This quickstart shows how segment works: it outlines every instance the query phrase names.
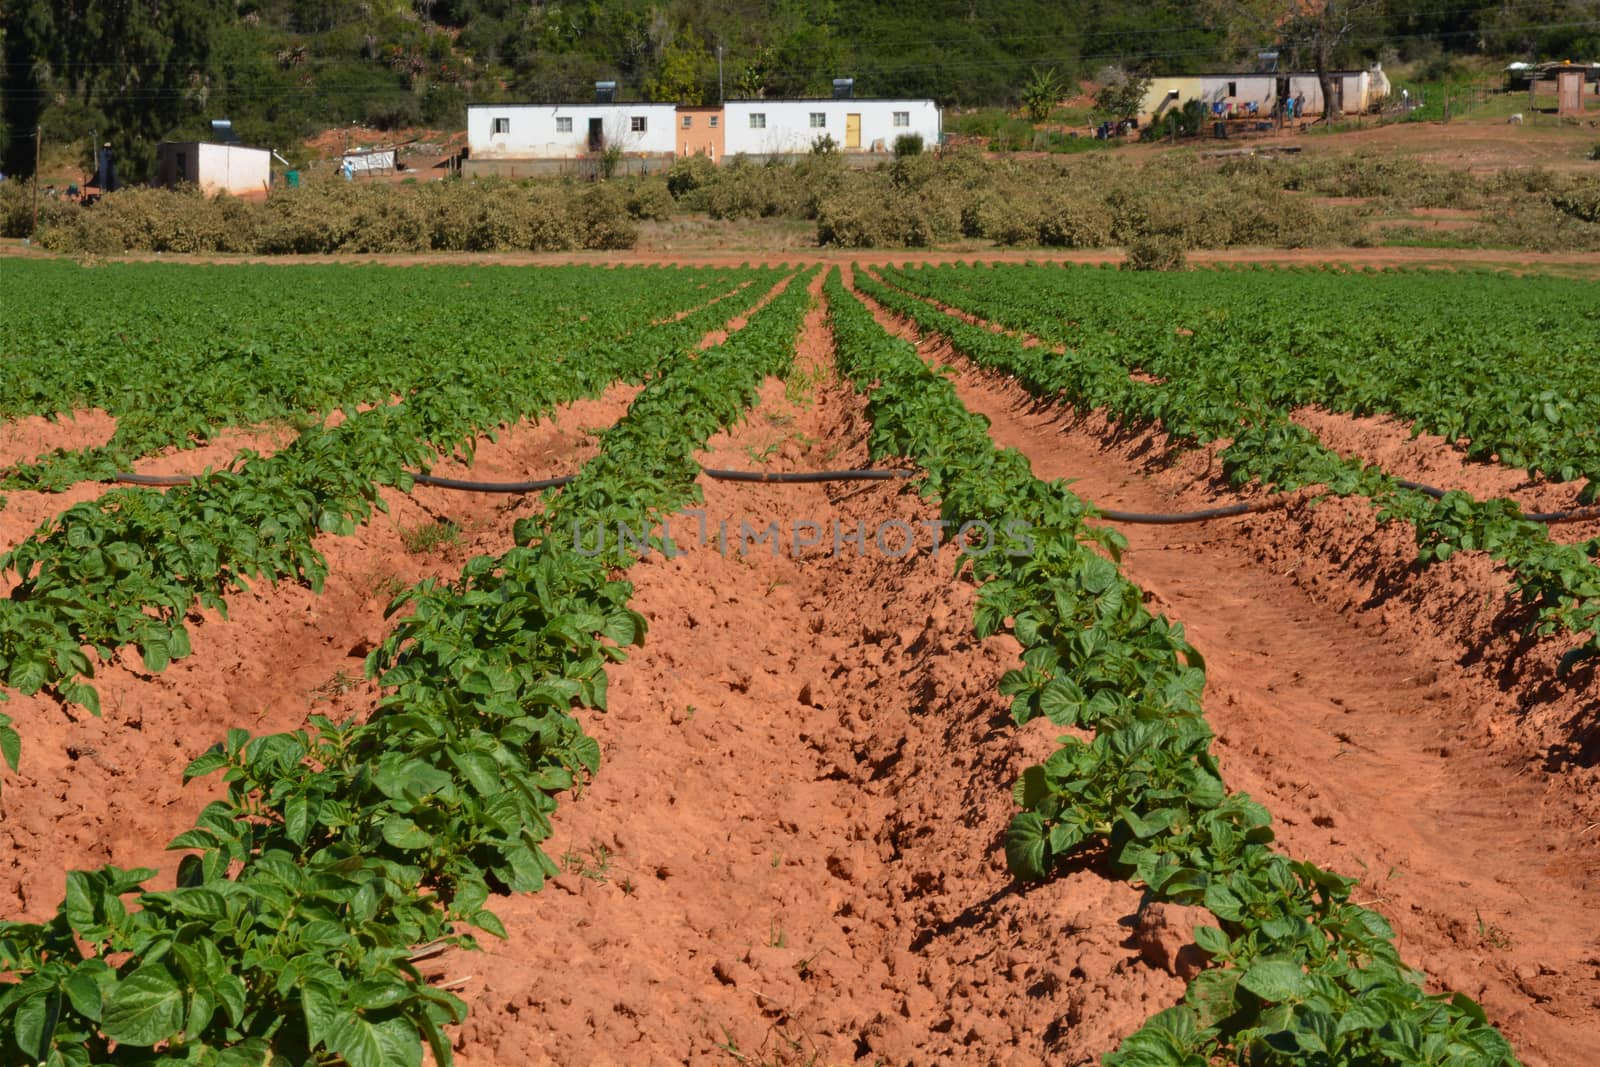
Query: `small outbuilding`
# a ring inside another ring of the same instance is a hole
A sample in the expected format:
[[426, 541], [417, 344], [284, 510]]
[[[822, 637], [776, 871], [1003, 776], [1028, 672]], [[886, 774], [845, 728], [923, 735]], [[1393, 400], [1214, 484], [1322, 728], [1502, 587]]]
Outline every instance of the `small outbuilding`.
[[397, 167], [397, 148], [383, 148], [351, 150], [344, 153], [341, 162], [341, 169], [352, 176], [367, 176], [396, 173]]
[[271, 179], [271, 151], [232, 143], [188, 142], [163, 142], [158, 146], [156, 184], [169, 187], [185, 184], [197, 185], [207, 196], [225, 192], [236, 195], [268, 192]]

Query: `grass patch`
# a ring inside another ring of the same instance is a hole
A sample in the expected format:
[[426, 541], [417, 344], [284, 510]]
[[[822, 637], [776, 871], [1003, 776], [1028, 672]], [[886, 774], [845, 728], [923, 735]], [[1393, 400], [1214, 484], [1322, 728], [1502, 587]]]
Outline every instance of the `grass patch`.
[[462, 547], [464, 540], [460, 526], [449, 520], [436, 520], [410, 527], [401, 527], [400, 532], [403, 545], [407, 552], [414, 555], [424, 555], [443, 549], [454, 549]]

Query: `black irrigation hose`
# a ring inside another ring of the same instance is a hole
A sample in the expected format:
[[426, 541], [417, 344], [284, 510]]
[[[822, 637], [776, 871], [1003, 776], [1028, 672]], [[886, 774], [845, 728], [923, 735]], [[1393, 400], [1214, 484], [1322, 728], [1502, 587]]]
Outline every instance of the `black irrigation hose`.
[[[702, 473], [713, 479], [750, 483], [805, 484], [839, 481], [864, 481], [889, 480], [912, 477], [917, 472], [906, 469], [859, 469], [807, 472], [750, 471], [702, 468]], [[575, 474], [540, 480], [519, 482], [484, 482], [447, 478], [413, 471], [412, 477], [415, 484], [460, 491], [515, 494], [535, 492], [566, 486], [577, 479]], [[120, 471], [112, 480], [119, 482], [150, 487], [171, 487], [191, 484], [196, 476], [178, 475], [145, 475]]]
[[[860, 469], [807, 472], [749, 471], [703, 468], [702, 473], [713, 479], [742, 483], [809, 484], [838, 481], [870, 481], [899, 479], [913, 476], [916, 472], [905, 469]], [[1173, 513], [1147, 513], [1098, 508], [1097, 516], [1108, 521], [1129, 524], [1160, 525], [1188, 524], [1263, 512], [1283, 506], [1284, 498], [1253, 504], [1243, 503], [1196, 511]], [[522, 482], [478, 482], [415, 473], [411, 476], [417, 484], [460, 491], [515, 494], [533, 492], [562, 487], [574, 481], [577, 475]], [[1600, 520], [1600, 507], [1523, 514], [1525, 520], [1545, 524]], [[129, 484], [157, 487], [181, 486], [193, 482], [194, 476], [170, 475], [146, 475], [120, 471], [112, 480]], [[1443, 499], [1446, 490], [1407, 480], [1396, 479], [1397, 486], [1423, 493], [1435, 499]]]
[[412, 474], [413, 482], [421, 485], [463, 491], [489, 493], [527, 493], [562, 487], [576, 480], [576, 473], [543, 480], [503, 483], [478, 482], [434, 476], [418, 472]]
[[1149, 513], [1129, 512], [1110, 509], [1096, 509], [1096, 517], [1115, 522], [1134, 524], [1163, 525], [1192, 523], [1237, 516], [1268, 510], [1269, 505], [1245, 504], [1236, 504], [1206, 510], [1177, 513]]
[[835, 481], [855, 481], [888, 480], [913, 477], [916, 472], [908, 469], [855, 469], [842, 471], [792, 472], [747, 471], [703, 468], [702, 473], [714, 479], [736, 482], [755, 483], [808, 484]]

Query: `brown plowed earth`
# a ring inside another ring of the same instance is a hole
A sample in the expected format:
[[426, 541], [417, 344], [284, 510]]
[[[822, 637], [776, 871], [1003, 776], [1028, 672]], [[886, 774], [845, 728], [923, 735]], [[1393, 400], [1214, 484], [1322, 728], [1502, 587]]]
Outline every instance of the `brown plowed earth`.
[[[1464, 991], [1478, 998], [1530, 1065], [1600, 1062], [1600, 1033], [1592, 1024], [1600, 999], [1600, 940], [1589, 917], [1600, 912], [1593, 751], [1573, 753], [1598, 716], [1594, 681], [1558, 689], [1547, 676], [1559, 648], [1547, 642], [1511, 649], [1494, 633], [1505, 617], [1489, 607], [1504, 595], [1504, 578], [1484, 556], [1464, 553], [1419, 574], [1408, 533], [1376, 527], [1369, 507], [1332, 501], [1197, 526], [1124, 526], [1123, 571], [1153, 597], [1153, 607], [1181, 622], [1208, 662], [1206, 706], [1226, 782], [1268, 806], [1286, 852], [1362, 879], [1355, 897], [1394, 924], [1403, 958], [1426, 971], [1433, 987]], [[1125, 431], [1101, 417], [1037, 404], [1013, 382], [974, 370], [942, 344], [920, 343], [922, 355], [957, 366], [956, 389], [968, 407], [989, 417], [996, 443], [1023, 451], [1040, 477], [1074, 479], [1072, 490], [1102, 506], [1149, 511], [1185, 510], [1235, 500], [1207, 450], [1173, 457], [1159, 433]], [[912, 340], [916, 331], [869, 302], [885, 326]]]
[[[678, 322], [704, 309], [719, 303], [736, 295], [753, 283], [749, 281], [744, 281], [728, 290], [713, 297], [702, 304], [680, 310], [667, 317], [652, 324], [657, 325]], [[703, 284], [697, 288], [703, 289], [707, 288], [707, 284]]]
[[[1586, 482], [1585, 478], [1564, 482], [1529, 476], [1526, 470], [1470, 459], [1463, 447], [1440, 436], [1418, 431], [1405, 420], [1391, 416], [1359, 416], [1310, 407], [1295, 410], [1293, 420], [1313, 431], [1327, 447], [1347, 457], [1357, 457], [1375, 464], [1397, 476], [1446, 489], [1461, 489], [1480, 499], [1510, 498], [1526, 513], [1580, 509], [1586, 513], [1592, 511], [1578, 501]], [[1564, 543], [1573, 543], [1600, 536], [1600, 517], [1593, 520], [1549, 525], [1550, 539]]]
[[[4, 771], [0, 832], [0, 916], [37, 922], [51, 915], [63, 896], [65, 871], [111, 864], [159, 868], [155, 886], [170, 886], [177, 855], [164, 852], [164, 843], [189, 826], [204, 805], [222, 793], [215, 777], [182, 785], [181, 768], [236, 726], [261, 734], [297, 728], [313, 713], [340, 719], [371, 710], [377, 687], [363, 679], [363, 657], [391, 628], [382, 616], [393, 595], [425, 577], [454, 577], [468, 556], [510, 548], [513, 521], [538, 509], [537, 499], [460, 492], [419, 486], [409, 495], [384, 491], [390, 512], [377, 514], [349, 537], [323, 536], [316, 543], [331, 568], [322, 594], [292, 583], [264, 584], [230, 597], [227, 621], [208, 611], [189, 624], [194, 654], [151, 675], [131, 648], [96, 670], [103, 717], [64, 708], [49, 698], [11, 695], [2, 707], [24, 738], [20, 771]], [[625, 411], [637, 388], [618, 384], [598, 399], [580, 401], [539, 422], [522, 422], [479, 444], [472, 467], [450, 461], [436, 470], [488, 480], [514, 480], [569, 473], [598, 450], [590, 428], [610, 425]], [[456, 523], [460, 535], [425, 550], [415, 541], [421, 531], [440, 520]]]
[[[241, 458], [246, 448], [264, 457], [286, 446], [297, 435], [293, 427], [283, 424], [256, 428], [232, 427], [224, 428], [205, 444], [189, 448], [170, 448], [135, 461], [131, 468], [136, 473], [150, 475], [194, 475], [208, 469], [222, 468]], [[99, 497], [116, 486], [110, 483], [82, 482], [59, 492], [42, 492], [30, 490], [6, 490], [0, 493], [6, 499], [0, 510], [0, 552], [9, 549], [38, 529], [42, 524], [76, 504]], [[105, 444], [110, 438], [109, 430], [105, 436], [79, 439], [59, 447], [81, 449]], [[8, 591], [14, 583], [10, 577], [0, 577], [0, 592]], [[57, 446], [49, 445], [24, 458], [25, 463]], [[24, 446], [25, 451], [33, 452], [32, 446]]]
[[[536, 253], [350, 253], [280, 256], [213, 254], [158, 254], [161, 262], [298, 264], [309, 263], [376, 263], [396, 266], [465, 263], [560, 266], [569, 264], [600, 266], [660, 265], [721, 267], [867, 263], [879, 264], [1010, 263], [1120, 263], [1126, 256], [1122, 249], [1065, 250], [1057, 248], [1015, 249], [976, 245], [939, 250], [802, 248], [735, 252], [639, 249]], [[1572, 270], [1589, 276], [1600, 269], [1600, 252], [1543, 252], [1486, 248], [1356, 247], [1296, 248], [1240, 247], [1187, 252], [1188, 261], [1197, 265], [1269, 264], [1300, 265], [1495, 267], [1513, 271]], [[54, 253], [14, 246], [0, 246], [0, 256], [59, 258]], [[156, 253], [131, 253], [107, 259], [118, 262], [143, 262], [158, 259]]]
[[167, 448], [158, 454], [135, 460], [132, 469], [135, 473], [155, 475], [176, 474], [195, 474], [205, 470], [223, 468], [238, 458], [247, 449], [267, 458], [291, 443], [299, 432], [291, 425], [285, 423], [259, 427], [224, 427], [205, 443], [187, 448]]
[[[1168, 969], [1181, 946], [1150, 936], [1135, 948], [1134, 927], [1164, 929], [1133, 888], [1086, 866], [1026, 893], [1006, 874], [1002, 842], [1014, 777], [1053, 748], [1051, 726], [1013, 727], [995, 687], [1020, 650], [1006, 635], [979, 642], [971, 633], [974, 588], [955, 578], [951, 548], [892, 559], [872, 546], [878, 523], [936, 518], [931, 506], [889, 485], [741, 485], [704, 481], [707, 545], [692, 515], [670, 524], [683, 556], [643, 558], [627, 572], [650, 628], [645, 644], [611, 672], [609, 710], [585, 721], [604, 752], [598, 776], [556, 814], [552, 852], [565, 871], [541, 892], [492, 902], [511, 938], [439, 962], [438, 979], [457, 982], [472, 1012], [457, 1034], [458, 1062], [471, 1067], [535, 1064], [1089, 1063], [1183, 991]], [[769, 379], [752, 420], [708, 444], [703, 464], [742, 467], [767, 454], [774, 470], [865, 464], [862, 401], [828, 379], [818, 386], [815, 405], [787, 401], [784, 383]], [[739, 553], [739, 522], [790, 532], [803, 519], [825, 530], [818, 548]], [[800, 350], [803, 378], [830, 357], [820, 308], [808, 317]], [[831, 522], [868, 528], [866, 556], [847, 539], [834, 555]], [[716, 534], [722, 521], [731, 529], [725, 555]]]
[[[1120, 445], [1119, 454], [1151, 470], [1173, 468], [1180, 472], [1172, 481], [1191, 490], [1185, 510], [1247, 500], [1267, 508], [1264, 514], [1232, 520], [1242, 527], [1266, 526], [1254, 551], [1316, 592], [1339, 610], [1378, 609], [1399, 635], [1411, 635], [1420, 622], [1454, 643], [1454, 660], [1491, 682], [1496, 693], [1517, 695], [1516, 710], [1486, 717], [1485, 729], [1498, 735], [1514, 719], [1528, 751], [1541, 753], [1551, 769], [1600, 763], [1600, 700], [1595, 696], [1591, 669], [1569, 684], [1557, 678], [1559, 661], [1574, 640], [1518, 640], [1532, 625], [1532, 614], [1516, 597], [1509, 570], [1484, 552], [1456, 552], [1448, 563], [1419, 566], [1410, 528], [1402, 524], [1378, 524], [1374, 510], [1359, 499], [1315, 507], [1315, 488], [1269, 497], [1253, 486], [1240, 494], [1221, 477], [1218, 457], [1227, 441], [1185, 451], [1174, 449], [1159, 428], [1132, 432], [1100, 412], [1079, 413], [1042, 406], [1027, 398], [1038, 410], [1054, 410], [1075, 426]], [[1399, 440], [1410, 428], [1392, 419], [1360, 420], [1354, 427], [1343, 421], [1350, 418], [1307, 408], [1300, 415], [1329, 433], [1337, 450], [1395, 461], [1394, 474], [1490, 497], [1508, 494], [1527, 510], [1572, 508], [1582, 483], [1527, 479], [1511, 468], [1467, 460], [1455, 445], [1437, 456], [1423, 456], [1418, 445]], [[1028, 395], [1008, 377], [968, 366], [945, 340], [924, 347], [1021, 396]], [[1600, 525], [1587, 520], [1548, 526], [1553, 541], [1581, 541]], [[929, 303], [966, 321], [1018, 338], [1038, 340], [930, 299]], [[1328, 546], [1321, 556], [1306, 556], [1301, 542]], [[903, 336], [915, 336], [909, 325], [890, 317]], [[1348, 588], [1357, 582], [1366, 599], [1357, 601]], [[1100, 506], [1126, 510], [1113, 499]]]
[[105, 445], [116, 431], [115, 418], [102, 409], [94, 408], [64, 413], [54, 418], [37, 415], [6, 420], [0, 427], [0, 468], [33, 461], [39, 456], [60, 449], [70, 451]]
[[731, 334], [743, 328], [754, 315], [764, 308], [790, 285], [796, 275], [790, 274], [781, 278], [747, 310], [735, 315], [727, 321], [723, 328], [711, 331], [705, 334], [697, 346], [698, 350], [703, 351], [724, 343]]

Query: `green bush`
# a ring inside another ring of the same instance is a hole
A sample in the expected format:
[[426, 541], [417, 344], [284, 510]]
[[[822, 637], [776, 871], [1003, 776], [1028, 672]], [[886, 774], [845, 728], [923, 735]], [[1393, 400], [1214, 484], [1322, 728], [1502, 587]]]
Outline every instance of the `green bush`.
[[1126, 257], [1123, 264], [1124, 269], [1143, 271], [1173, 271], [1183, 269], [1186, 265], [1185, 248], [1176, 240], [1163, 234], [1137, 238], [1129, 244]]
[[718, 167], [706, 156], [698, 154], [677, 159], [670, 166], [666, 175], [666, 186], [673, 199], [681, 201], [695, 193], [712, 185], [719, 175]]
[[1037, 240], [1042, 245], [1070, 248], [1099, 248], [1110, 244], [1114, 219], [1110, 210], [1102, 200], [1083, 190], [1059, 187], [1045, 193], [1037, 215]]
[[819, 245], [846, 248], [866, 248], [904, 245], [903, 240], [893, 221], [887, 191], [855, 189], [836, 196], [821, 206], [817, 219], [817, 236]]
[[924, 149], [924, 141], [920, 134], [910, 133], [897, 136], [893, 143], [893, 153], [898, 158], [921, 155]]
[[[569, 182], [488, 181], [358, 185], [334, 181], [278, 190], [262, 204], [225, 196], [207, 198], [192, 190], [129, 188], [104, 197], [92, 207], [53, 203], [49, 212], [41, 211], [40, 244], [53, 250], [72, 253], [112, 254], [127, 251], [186, 252], [240, 252], [284, 254], [530, 251], [628, 248], [637, 241], [637, 212], [659, 210], [671, 201], [661, 181], [639, 181], [629, 191], [616, 184], [584, 186]], [[4, 187], [0, 215], [7, 227], [26, 226], [16, 191]]]
[[630, 217], [636, 220], [648, 219], [662, 221], [670, 218], [675, 206], [673, 196], [669, 191], [668, 182], [657, 177], [636, 179], [627, 188], [626, 206]]
[[582, 246], [591, 249], [619, 249], [632, 248], [637, 241], [638, 228], [628, 209], [627, 197], [621, 189], [609, 184], [597, 184], [582, 195], [580, 215], [583, 227]]

